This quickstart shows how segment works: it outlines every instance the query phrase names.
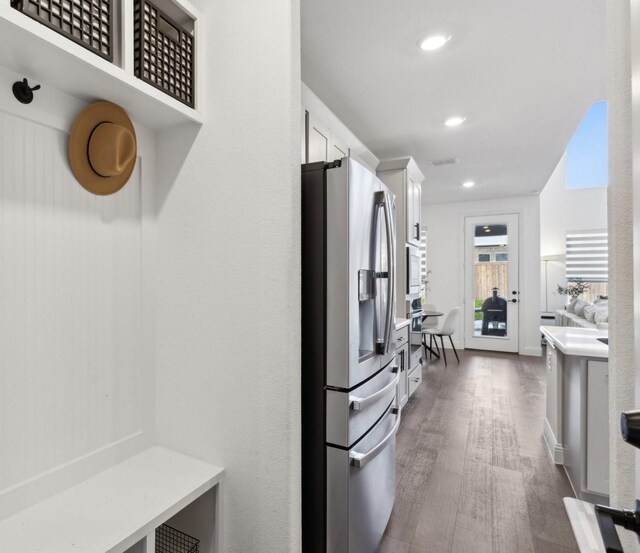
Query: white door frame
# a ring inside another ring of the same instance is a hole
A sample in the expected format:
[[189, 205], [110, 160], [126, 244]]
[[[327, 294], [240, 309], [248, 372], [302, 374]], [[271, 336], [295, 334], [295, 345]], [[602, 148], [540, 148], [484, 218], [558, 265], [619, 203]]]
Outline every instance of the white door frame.
[[[464, 221], [464, 302], [464, 332], [465, 348], [519, 353], [520, 302], [521, 294], [520, 257], [519, 212], [509, 213], [465, 216]], [[474, 298], [475, 279], [474, 274], [474, 253], [475, 227], [478, 223], [484, 225], [499, 224], [504, 224], [508, 225], [509, 247], [508, 253], [509, 267], [509, 290], [501, 291], [501, 295], [507, 298], [507, 336], [476, 336], [474, 332], [475, 311]], [[518, 301], [512, 303], [513, 298]]]

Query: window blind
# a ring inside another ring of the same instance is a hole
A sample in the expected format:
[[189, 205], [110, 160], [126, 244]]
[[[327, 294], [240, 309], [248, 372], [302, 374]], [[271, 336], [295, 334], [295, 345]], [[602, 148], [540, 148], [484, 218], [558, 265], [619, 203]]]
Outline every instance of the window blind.
[[568, 282], [579, 280], [587, 282], [608, 282], [608, 234], [606, 230], [597, 230], [595, 231], [582, 231], [568, 232], [566, 236], [566, 278]]

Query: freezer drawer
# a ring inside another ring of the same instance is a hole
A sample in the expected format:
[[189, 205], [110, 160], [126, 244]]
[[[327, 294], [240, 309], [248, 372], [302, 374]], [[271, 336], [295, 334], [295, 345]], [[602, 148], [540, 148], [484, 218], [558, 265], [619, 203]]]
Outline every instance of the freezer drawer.
[[395, 501], [395, 464], [396, 434], [400, 421], [400, 411], [389, 405], [385, 416], [351, 451], [327, 446], [327, 553], [375, 553], [378, 549]]
[[337, 390], [326, 390], [326, 442], [343, 447], [349, 447], [358, 440], [382, 417], [391, 401], [396, 397], [396, 391], [399, 379], [403, 376], [394, 360], [370, 380], [349, 392]]

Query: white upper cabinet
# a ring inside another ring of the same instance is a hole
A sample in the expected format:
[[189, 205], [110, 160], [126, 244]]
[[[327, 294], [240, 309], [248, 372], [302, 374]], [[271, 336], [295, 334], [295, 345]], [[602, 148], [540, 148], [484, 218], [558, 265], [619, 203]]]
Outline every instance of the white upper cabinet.
[[412, 178], [408, 177], [407, 180], [407, 195], [406, 240], [408, 243], [419, 246], [420, 226], [420, 184], [417, 184]]
[[396, 196], [397, 240], [399, 244], [406, 243], [420, 247], [421, 215], [421, 186], [424, 176], [411, 156], [409, 157], [383, 161], [379, 164], [377, 172], [380, 179], [393, 191]]
[[331, 139], [330, 156], [329, 160], [340, 159], [350, 156], [350, 149], [336, 138], [332, 133]]
[[350, 148], [339, 139], [331, 130], [328, 126], [307, 111], [305, 113], [305, 122], [303, 130], [303, 141], [302, 150], [306, 155], [303, 154], [303, 162], [311, 163], [321, 161], [327, 162], [350, 156]]
[[307, 149], [307, 162], [311, 163], [319, 161], [329, 161], [330, 155], [331, 137], [329, 128], [323, 124], [312, 115], [307, 113], [306, 135]]

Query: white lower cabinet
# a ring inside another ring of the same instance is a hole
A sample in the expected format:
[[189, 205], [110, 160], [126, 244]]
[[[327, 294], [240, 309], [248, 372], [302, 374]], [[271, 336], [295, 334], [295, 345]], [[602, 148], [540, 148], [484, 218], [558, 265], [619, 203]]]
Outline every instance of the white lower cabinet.
[[608, 363], [604, 360], [591, 359], [580, 356], [563, 355], [561, 369], [563, 374], [562, 391], [562, 412], [563, 464], [578, 498], [585, 501], [608, 504], [609, 483], [608, 466], [609, 453], [608, 434]]
[[406, 404], [409, 398], [408, 391], [409, 356], [408, 354], [409, 350], [408, 345], [406, 344], [397, 350], [396, 360], [400, 374], [399, 382], [397, 388], [397, 403], [401, 408]]
[[608, 420], [608, 362], [590, 360], [587, 364], [587, 389], [586, 462], [586, 489], [592, 492], [608, 495], [609, 491]]
[[406, 404], [409, 398], [409, 391], [408, 376], [410, 367], [409, 344], [409, 327], [405, 326], [395, 331], [396, 353], [396, 362], [400, 376], [396, 396], [397, 403], [401, 408]]
[[409, 396], [410, 398], [422, 382], [422, 365], [417, 365], [409, 374]]

